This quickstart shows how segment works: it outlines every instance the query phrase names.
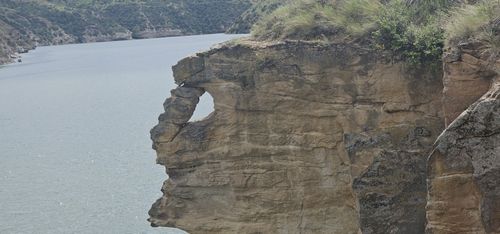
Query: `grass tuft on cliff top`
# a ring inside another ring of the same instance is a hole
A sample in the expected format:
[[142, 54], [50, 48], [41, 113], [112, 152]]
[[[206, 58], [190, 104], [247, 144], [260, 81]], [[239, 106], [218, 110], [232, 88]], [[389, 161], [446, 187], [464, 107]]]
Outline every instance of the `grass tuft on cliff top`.
[[483, 1], [475, 5], [468, 5], [462, 8], [456, 9], [451, 13], [444, 28], [445, 28], [446, 43], [449, 45], [454, 45], [469, 41], [478, 41], [491, 48], [500, 49], [500, 0], [491, 0], [489, 1]]
[[265, 17], [253, 27], [252, 34], [254, 38], [267, 41], [288, 39], [297, 40], [314, 40], [332, 42], [357, 42], [367, 44], [376, 49], [392, 52], [394, 56], [412, 64], [434, 63], [440, 60], [446, 37], [451, 38], [463, 38], [469, 35], [476, 35], [480, 31], [481, 38], [491, 40], [490, 33], [484, 25], [493, 22], [499, 22], [498, 0], [386, 0], [295, 0]]
[[252, 30], [252, 35], [258, 39], [267, 40], [295, 39], [306, 40], [324, 40], [339, 37], [360, 36], [373, 26], [373, 17], [382, 5], [378, 1], [368, 0], [356, 0], [341, 2], [333, 2], [313, 0], [296, 0], [291, 3], [280, 8], [275, 11], [256, 24]]

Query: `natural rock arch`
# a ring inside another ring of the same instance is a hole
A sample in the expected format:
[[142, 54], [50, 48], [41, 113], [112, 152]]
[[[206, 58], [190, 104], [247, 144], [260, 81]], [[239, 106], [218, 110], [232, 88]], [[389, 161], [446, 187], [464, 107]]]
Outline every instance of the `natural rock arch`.
[[175, 89], [171, 90], [171, 97], [167, 99], [163, 105], [165, 112], [159, 116], [159, 124], [154, 127], [151, 131], [151, 138], [154, 143], [153, 148], [157, 148], [154, 146], [159, 143], [167, 143], [172, 141], [182, 128], [192, 117], [200, 98], [205, 92], [205, 90], [201, 88], [180, 86]]
[[214, 101], [212, 95], [208, 92], [206, 92], [199, 97], [199, 101], [193, 113], [189, 122], [199, 121], [204, 119], [208, 117], [212, 113], [214, 112]]

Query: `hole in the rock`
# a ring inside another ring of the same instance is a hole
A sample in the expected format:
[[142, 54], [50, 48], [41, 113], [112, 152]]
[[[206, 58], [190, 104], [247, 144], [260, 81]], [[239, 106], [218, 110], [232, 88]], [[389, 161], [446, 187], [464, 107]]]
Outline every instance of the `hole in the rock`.
[[202, 120], [214, 111], [214, 102], [212, 96], [207, 92], [205, 92], [200, 98], [200, 100], [192, 116], [189, 121], [191, 122], [196, 121]]

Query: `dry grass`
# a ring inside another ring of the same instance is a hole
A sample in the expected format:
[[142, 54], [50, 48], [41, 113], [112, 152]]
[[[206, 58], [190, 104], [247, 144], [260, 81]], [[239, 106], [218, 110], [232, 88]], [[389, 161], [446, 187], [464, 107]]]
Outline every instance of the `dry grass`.
[[378, 1], [370, 0], [354, 0], [333, 2], [309, 0], [303, 0], [301, 1], [296, 1], [280, 8], [254, 26], [252, 30], [252, 35], [259, 39], [268, 40], [291, 39], [314, 40], [322, 40], [326, 38], [350, 36], [356, 36], [367, 32], [369, 28], [373, 27], [373, 17], [382, 5]]
[[478, 40], [484, 42], [488, 45], [495, 48], [500, 48], [500, 0], [485, 0], [475, 5], [468, 5], [453, 11], [447, 21], [448, 22], [445, 26], [445, 33], [447, 40], [447, 44], [457, 44], [464, 41], [473, 40]]

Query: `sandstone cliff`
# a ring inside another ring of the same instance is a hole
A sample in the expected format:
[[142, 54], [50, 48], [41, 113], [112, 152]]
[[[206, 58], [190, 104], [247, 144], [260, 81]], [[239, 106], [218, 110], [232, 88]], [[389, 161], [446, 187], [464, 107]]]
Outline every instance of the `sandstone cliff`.
[[[174, 76], [179, 86], [165, 103], [165, 112], [151, 132], [159, 163], [165, 166], [169, 178], [163, 185], [163, 196], [150, 208], [151, 225], [178, 227], [193, 233], [418, 233], [454, 234], [500, 233], [500, 76], [499, 45], [500, 2], [495, 0], [473, 1], [323, 1], [297, 1], [273, 12], [254, 27], [251, 39], [225, 45], [180, 61], [174, 68]], [[215, 111], [203, 121], [189, 122], [200, 96], [207, 92], [214, 97]], [[257, 8], [244, 17], [251, 19], [259, 15]]]
[[429, 160], [427, 217], [428, 221], [427, 229], [428, 233], [500, 233], [500, 76], [500, 61], [497, 56], [497, 52], [477, 43], [467, 43], [452, 48], [445, 54], [444, 75], [445, 88], [444, 93], [444, 106], [446, 121], [450, 124], [438, 139], [433, 152]]
[[[325, 44], [289, 41], [269, 44], [248, 41], [235, 45], [225, 45], [180, 61], [174, 68], [175, 81], [179, 86], [165, 103], [165, 113], [160, 116], [159, 123], [151, 132], [159, 163], [165, 166], [169, 178], [164, 184], [162, 190], [164, 194], [150, 209], [151, 225], [177, 227], [193, 233], [360, 233], [423, 233], [425, 228], [426, 182], [426, 159], [432, 149], [432, 144], [444, 127], [441, 100], [442, 81], [440, 72], [407, 70], [402, 63], [392, 62], [383, 55], [351, 44]], [[214, 97], [215, 111], [202, 121], [188, 122], [200, 96], [206, 92]]]

